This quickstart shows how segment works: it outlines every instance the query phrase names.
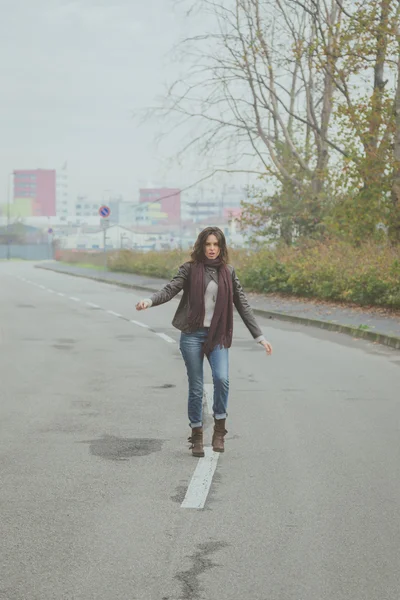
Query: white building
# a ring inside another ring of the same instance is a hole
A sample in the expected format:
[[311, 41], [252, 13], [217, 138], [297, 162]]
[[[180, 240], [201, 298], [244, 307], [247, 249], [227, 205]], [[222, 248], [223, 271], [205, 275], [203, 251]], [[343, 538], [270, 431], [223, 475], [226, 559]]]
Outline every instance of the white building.
[[64, 164], [61, 170], [56, 171], [56, 217], [62, 221], [67, 221], [69, 217], [73, 214], [73, 210], [70, 203], [68, 185], [68, 175], [67, 166], [68, 165]]
[[76, 201], [75, 206], [75, 214], [77, 222], [83, 221], [87, 218], [96, 217], [100, 219], [98, 211], [101, 205], [99, 202], [95, 202], [89, 199], [85, 196], [79, 196]]
[[242, 201], [247, 200], [247, 194], [245, 189], [240, 187], [226, 184], [218, 186], [202, 186], [193, 188], [186, 191], [182, 192], [182, 219], [185, 221], [192, 221], [195, 223], [201, 222], [205, 219], [222, 219], [227, 212], [227, 209], [239, 209]]
[[97, 250], [104, 250], [104, 241], [107, 250], [133, 249], [148, 250], [161, 250], [163, 243], [170, 242], [170, 236], [162, 234], [154, 234], [137, 230], [133, 230], [119, 225], [109, 225], [106, 229], [100, 228], [96, 231], [85, 231], [84, 228], [80, 228], [76, 231], [58, 237], [60, 247], [64, 249]]

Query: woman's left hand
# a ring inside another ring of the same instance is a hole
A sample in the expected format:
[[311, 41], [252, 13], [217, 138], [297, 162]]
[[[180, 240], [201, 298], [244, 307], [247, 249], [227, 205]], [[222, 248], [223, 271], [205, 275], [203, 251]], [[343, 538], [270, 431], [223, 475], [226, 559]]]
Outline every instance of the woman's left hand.
[[264, 341], [260, 342], [263, 347], [265, 348], [267, 355], [271, 355], [272, 353], [272, 347], [270, 343], [265, 340], [262, 340]]

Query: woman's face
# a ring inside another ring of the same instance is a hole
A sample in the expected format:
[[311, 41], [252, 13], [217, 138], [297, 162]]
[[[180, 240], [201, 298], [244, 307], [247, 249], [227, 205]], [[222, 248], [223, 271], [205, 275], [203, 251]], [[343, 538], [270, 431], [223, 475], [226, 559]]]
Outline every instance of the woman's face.
[[207, 238], [205, 243], [204, 252], [205, 256], [209, 259], [214, 259], [218, 257], [220, 253], [220, 249], [219, 242], [217, 238], [214, 234], [210, 234]]

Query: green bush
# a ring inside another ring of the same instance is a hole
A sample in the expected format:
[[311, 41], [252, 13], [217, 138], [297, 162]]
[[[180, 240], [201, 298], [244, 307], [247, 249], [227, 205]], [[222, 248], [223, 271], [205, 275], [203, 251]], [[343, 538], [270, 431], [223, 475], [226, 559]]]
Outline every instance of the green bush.
[[[336, 241], [324, 244], [306, 241], [291, 248], [285, 246], [272, 250], [262, 250], [254, 254], [244, 250], [231, 250], [230, 261], [234, 265], [242, 284], [246, 290], [264, 293], [277, 293], [364, 305], [372, 305], [400, 309], [400, 250], [385, 246], [366, 244], [356, 248], [345, 243]], [[175, 251], [165, 252], [135, 253], [127, 250], [110, 254], [108, 260], [109, 270], [129, 272], [168, 279], [176, 273], [178, 266], [190, 258], [190, 252]], [[87, 253], [72, 253], [75, 262], [79, 262], [77, 255], [81, 255], [83, 264], [90, 262]]]
[[179, 266], [190, 258], [190, 254], [179, 251], [137, 253], [126, 250], [124, 250], [111, 255], [108, 261], [108, 268], [113, 271], [128, 272], [163, 278], [171, 278], [176, 272]]

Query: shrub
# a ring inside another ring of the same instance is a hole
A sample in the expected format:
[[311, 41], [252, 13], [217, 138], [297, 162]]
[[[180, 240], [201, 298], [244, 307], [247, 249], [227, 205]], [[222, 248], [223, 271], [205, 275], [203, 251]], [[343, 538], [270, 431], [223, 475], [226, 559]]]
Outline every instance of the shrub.
[[[295, 247], [278, 247], [274, 250], [267, 249], [254, 253], [243, 250], [231, 250], [230, 261], [234, 265], [240, 279], [246, 290], [264, 293], [276, 292], [298, 296], [366, 305], [372, 305], [400, 309], [400, 250], [385, 245], [381, 246], [369, 243], [356, 248], [343, 242], [333, 241], [325, 244], [301, 240]], [[190, 258], [190, 252], [181, 251], [138, 253], [125, 250], [109, 254], [108, 265], [110, 270], [129, 272], [163, 278], [171, 278], [181, 264]], [[71, 262], [91, 263], [90, 254], [73, 252], [68, 255]], [[63, 251], [61, 260], [68, 260]]]

